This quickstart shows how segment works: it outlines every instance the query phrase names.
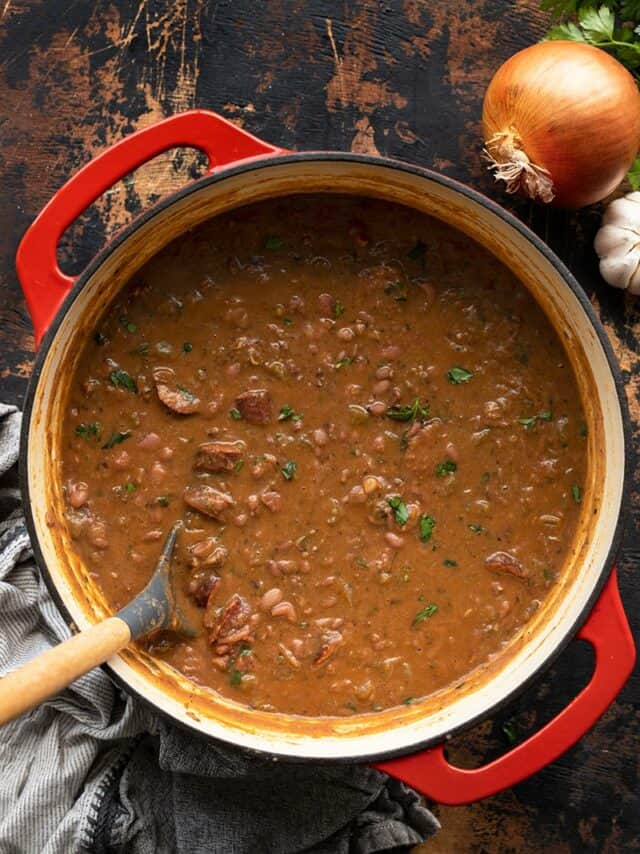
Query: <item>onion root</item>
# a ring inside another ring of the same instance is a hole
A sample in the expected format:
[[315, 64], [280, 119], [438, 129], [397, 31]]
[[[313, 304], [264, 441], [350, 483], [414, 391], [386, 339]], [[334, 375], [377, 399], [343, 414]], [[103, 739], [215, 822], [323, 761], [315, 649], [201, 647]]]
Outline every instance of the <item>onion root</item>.
[[534, 201], [538, 200], [544, 203], [550, 203], [555, 197], [553, 181], [548, 170], [532, 162], [522, 147], [520, 138], [514, 129], [496, 132], [487, 142], [482, 154], [489, 163], [488, 169], [493, 172], [496, 180], [505, 182], [507, 192], [511, 194], [521, 193]]

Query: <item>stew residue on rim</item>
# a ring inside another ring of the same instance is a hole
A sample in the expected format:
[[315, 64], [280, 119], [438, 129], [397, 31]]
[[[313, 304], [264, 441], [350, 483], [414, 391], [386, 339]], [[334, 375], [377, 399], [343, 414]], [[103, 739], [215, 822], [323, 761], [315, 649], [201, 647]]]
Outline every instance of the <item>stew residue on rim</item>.
[[565, 563], [577, 523], [586, 468], [586, 427], [573, 370], [551, 325], [521, 283], [490, 254], [453, 229], [405, 207], [351, 197], [299, 196], [257, 204], [216, 218], [163, 250], [127, 286], [86, 346], [73, 379], [63, 432], [62, 465], [68, 524], [76, 549], [115, 608], [123, 606], [148, 580], [167, 529], [179, 517], [187, 522], [175, 556], [179, 603], [203, 632], [194, 642], [157, 635], [148, 648], [194, 680], [255, 708], [309, 715], [342, 715], [380, 710], [428, 695], [499, 654], [537, 608]]

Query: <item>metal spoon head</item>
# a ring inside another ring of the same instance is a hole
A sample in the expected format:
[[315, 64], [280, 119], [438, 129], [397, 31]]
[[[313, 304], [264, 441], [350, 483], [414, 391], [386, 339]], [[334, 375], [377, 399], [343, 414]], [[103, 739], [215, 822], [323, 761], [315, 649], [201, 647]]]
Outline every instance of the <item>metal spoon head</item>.
[[181, 634], [187, 637], [194, 637], [196, 632], [177, 604], [175, 594], [171, 569], [171, 562], [178, 532], [183, 526], [183, 522], [179, 521], [174, 524], [167, 537], [152, 577], [144, 589], [115, 615], [127, 623], [133, 639], [152, 631], [164, 629]]

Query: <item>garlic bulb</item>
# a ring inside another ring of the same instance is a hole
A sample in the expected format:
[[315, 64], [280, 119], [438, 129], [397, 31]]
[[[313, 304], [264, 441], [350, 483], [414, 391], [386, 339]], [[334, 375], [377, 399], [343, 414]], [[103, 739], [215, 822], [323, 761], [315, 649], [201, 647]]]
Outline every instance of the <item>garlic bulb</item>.
[[600, 273], [611, 286], [629, 290], [632, 294], [640, 294], [640, 192], [633, 192], [610, 203], [606, 209], [602, 221], [602, 225], [596, 236], [594, 246], [600, 260]]

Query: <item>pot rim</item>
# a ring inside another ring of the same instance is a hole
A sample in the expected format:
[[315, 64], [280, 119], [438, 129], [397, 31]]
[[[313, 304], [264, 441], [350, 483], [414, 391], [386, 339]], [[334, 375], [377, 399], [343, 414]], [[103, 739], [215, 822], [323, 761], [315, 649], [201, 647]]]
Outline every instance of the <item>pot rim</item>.
[[[578, 301], [602, 348], [614, 383], [622, 424], [624, 470], [622, 474], [622, 496], [627, 495], [630, 484], [631, 434], [628, 409], [621, 371], [607, 335], [585, 292], [568, 268], [541, 238], [513, 214], [482, 193], [456, 180], [430, 169], [388, 157], [332, 151], [310, 151], [297, 153], [260, 156], [217, 169], [169, 195], [138, 215], [103, 247], [74, 281], [42, 338], [37, 351], [24, 402], [19, 455], [19, 478], [26, 524], [35, 560], [49, 592], [68, 626], [74, 626], [74, 621], [57, 589], [41, 550], [31, 502], [28, 478], [29, 433], [37, 387], [48, 352], [66, 315], [88, 281], [113, 252], [120, 248], [138, 228], [177, 202], [206, 187], [238, 175], [299, 162], [351, 162], [397, 170], [429, 180], [465, 197], [500, 218], [538, 251], [550, 264]], [[577, 631], [593, 609], [613, 568], [622, 537], [628, 510], [627, 503], [621, 500], [610, 545], [599, 576], [581, 610], [551, 652], [529, 675], [500, 697], [447, 732], [447, 739], [473, 727], [506, 706], [527, 689], [561, 654], [575, 638]], [[248, 748], [232, 738], [224, 739], [226, 743], [250, 753], [268, 755], [293, 763], [326, 764], [381, 761], [417, 753], [441, 743], [443, 736], [432, 736], [415, 743], [359, 756], [336, 756], [320, 757]], [[195, 724], [174, 717], [132, 686], [106, 662], [100, 666], [116, 685], [145, 706], [178, 726], [207, 741], [214, 739]]]

